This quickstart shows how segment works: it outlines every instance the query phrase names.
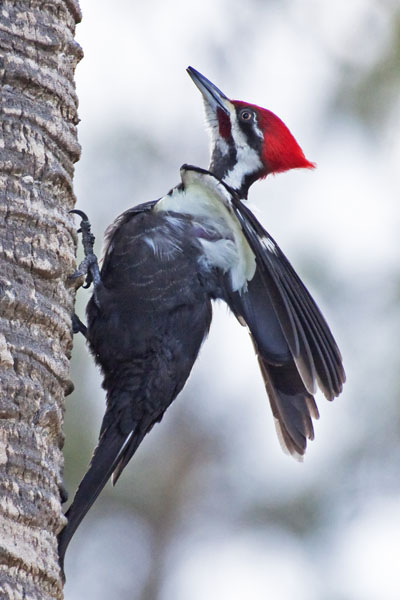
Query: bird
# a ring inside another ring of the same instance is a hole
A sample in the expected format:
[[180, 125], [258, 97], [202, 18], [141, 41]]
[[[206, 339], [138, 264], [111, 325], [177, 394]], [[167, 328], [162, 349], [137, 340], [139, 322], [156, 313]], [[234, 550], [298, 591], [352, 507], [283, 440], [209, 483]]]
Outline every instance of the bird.
[[166, 410], [185, 385], [211, 324], [213, 302], [223, 300], [242, 326], [246, 326], [252, 340], [281, 444], [292, 455], [301, 458], [314, 434], [312, 419], [320, 417], [314, 396], [318, 387], [329, 401], [341, 393], [345, 379], [342, 356], [329, 327], [313, 298], [276, 242], [260, 223], [246, 203], [250, 186], [267, 176], [299, 168], [314, 168], [284, 122], [271, 111], [250, 103], [230, 99], [208, 79], [191, 66], [186, 71], [201, 93], [211, 140], [211, 157], [208, 170], [185, 163], [180, 170], [180, 182], [160, 199], [135, 206], [122, 213], [106, 231], [103, 263], [100, 271], [93, 249], [94, 239], [86, 213], [79, 211], [85, 258], [73, 277], [87, 274], [86, 286], [93, 284], [94, 290], [87, 307], [87, 326], [74, 316], [74, 331], [82, 332], [103, 375], [103, 386], [106, 392], [106, 408], [93, 458], [66, 515], [68, 522], [59, 535], [59, 555], [62, 568], [67, 547], [76, 529], [109, 479], [115, 484], [145, 436], [162, 418]]

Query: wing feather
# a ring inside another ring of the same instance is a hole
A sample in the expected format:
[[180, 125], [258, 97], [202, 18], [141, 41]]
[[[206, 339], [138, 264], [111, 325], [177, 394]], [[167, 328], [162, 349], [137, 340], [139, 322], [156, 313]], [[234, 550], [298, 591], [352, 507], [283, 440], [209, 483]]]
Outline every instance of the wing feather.
[[299, 372], [306, 388], [311, 393], [315, 393], [315, 380], [317, 380], [322, 390], [328, 399], [332, 399], [341, 392], [345, 376], [341, 355], [330, 329], [315, 302], [288, 260], [275, 241], [261, 225], [251, 211], [238, 199], [232, 196], [232, 205], [247, 240], [255, 255], [259, 271]]
[[329, 401], [341, 393], [345, 377], [341, 354], [330, 330], [317, 305], [290, 263], [275, 241], [261, 225], [253, 214], [233, 192], [230, 206], [241, 225], [243, 233], [256, 257], [256, 273], [248, 283], [247, 289], [233, 293], [228, 276], [223, 279], [227, 302], [241, 323], [248, 326], [257, 353], [261, 371], [275, 421], [279, 439], [284, 447], [294, 456], [301, 457], [306, 449], [307, 439], [313, 440], [314, 436], [312, 420], [319, 417], [318, 409], [314, 399], [317, 383]]

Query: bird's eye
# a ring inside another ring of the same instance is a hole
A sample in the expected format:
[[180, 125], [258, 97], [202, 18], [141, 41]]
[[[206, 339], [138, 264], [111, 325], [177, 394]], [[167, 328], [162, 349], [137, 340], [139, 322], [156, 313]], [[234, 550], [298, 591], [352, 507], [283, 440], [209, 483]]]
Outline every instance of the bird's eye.
[[253, 117], [253, 113], [249, 110], [247, 109], [243, 109], [239, 114], [240, 119], [243, 121], [250, 121]]

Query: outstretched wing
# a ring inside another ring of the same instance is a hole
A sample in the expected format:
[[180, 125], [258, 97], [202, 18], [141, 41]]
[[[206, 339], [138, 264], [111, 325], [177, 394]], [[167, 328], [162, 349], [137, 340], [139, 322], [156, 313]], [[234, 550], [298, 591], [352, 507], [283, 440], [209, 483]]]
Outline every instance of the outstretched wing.
[[307, 438], [314, 438], [311, 417], [318, 418], [318, 412], [313, 396], [318, 385], [329, 401], [341, 393], [345, 377], [341, 354], [326, 322], [315, 302], [284, 254], [273, 239], [260, 224], [252, 212], [236, 197], [232, 195], [232, 208], [241, 225], [243, 233], [256, 257], [256, 273], [243, 293], [227, 291], [229, 305], [241, 322], [247, 324], [254, 342], [273, 413], [284, 444], [292, 454], [304, 454]]

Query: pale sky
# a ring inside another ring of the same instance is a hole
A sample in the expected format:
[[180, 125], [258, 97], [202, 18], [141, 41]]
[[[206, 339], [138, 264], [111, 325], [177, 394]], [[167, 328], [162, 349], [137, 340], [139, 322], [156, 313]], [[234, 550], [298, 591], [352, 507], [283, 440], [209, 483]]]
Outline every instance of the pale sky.
[[[254, 2], [204, 0], [200, 3], [117, 0], [113, 2], [81, 0], [83, 19], [76, 32], [85, 54], [76, 76], [81, 121], [79, 132], [83, 152], [76, 179], [77, 206], [105, 225], [130, 205], [159, 197], [179, 181], [179, 166], [185, 161], [206, 166], [208, 144], [200, 95], [184, 70], [192, 64], [231, 98], [247, 100], [273, 110], [285, 121], [310, 159], [318, 164], [316, 171], [293, 172], [257, 183], [249, 197], [260, 219], [298, 269], [315, 260], [316, 280], [301, 272], [327, 315], [342, 348], [349, 380], [342, 397], [330, 405], [319, 397], [321, 418], [304, 464], [299, 465], [281, 454], [253, 352], [246, 332], [220, 307], [190, 383], [191, 389], [213, 379], [212, 399], [200, 408], [225, 422], [228, 408], [233, 420], [243, 413], [243, 401], [247, 404], [248, 419], [238, 433], [230, 480], [233, 487], [242, 485], [235, 472], [247, 473], [248, 494], [286, 498], [328, 481], [340, 467], [340, 459], [357, 446], [369, 425], [363, 418], [373, 417], [371, 406], [363, 408], [365, 372], [372, 376], [366, 387], [378, 385], [374, 372], [382, 373], [383, 356], [391, 325], [376, 321], [374, 312], [389, 283], [383, 276], [398, 264], [398, 167], [400, 151], [399, 138], [383, 127], [378, 136], [368, 132], [354, 116], [335, 111], [332, 104], [343, 64], [364, 71], [372, 64], [389, 39], [390, 24], [384, 4], [367, 0], [325, 2], [313, 0]], [[171, 549], [171, 567], [160, 600], [261, 599], [294, 600], [399, 600], [400, 580], [396, 559], [400, 534], [400, 505], [393, 495], [378, 495], [373, 486], [370, 495], [357, 501], [358, 510], [351, 517], [335, 513], [335, 528], [317, 534], [314, 547], [277, 530], [271, 538], [242, 532], [200, 536], [195, 527]], [[105, 133], [121, 126], [143, 131], [169, 160], [158, 176], [149, 178], [141, 197], [99, 204], [88, 183], [87, 170], [96, 174], [96, 145]], [[102, 571], [95, 575], [88, 573], [98, 561], [98, 551], [90, 553], [85, 573], [71, 557], [74, 574], [67, 581], [66, 600], [118, 598], [110, 595], [114, 576], [124, 580], [124, 572], [132, 568], [122, 541], [120, 558], [110, 558], [101, 551]], [[315, 286], [320, 276], [326, 282], [349, 287], [348, 306], [322, 295]], [[388, 387], [397, 375], [393, 372], [383, 375]], [[99, 394], [100, 383], [90, 370]], [[246, 397], [238, 397], [237, 389], [246, 391]]]

